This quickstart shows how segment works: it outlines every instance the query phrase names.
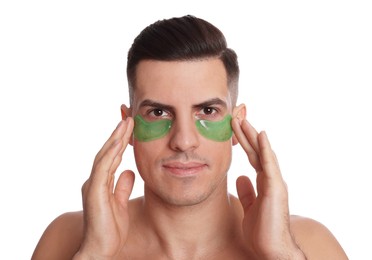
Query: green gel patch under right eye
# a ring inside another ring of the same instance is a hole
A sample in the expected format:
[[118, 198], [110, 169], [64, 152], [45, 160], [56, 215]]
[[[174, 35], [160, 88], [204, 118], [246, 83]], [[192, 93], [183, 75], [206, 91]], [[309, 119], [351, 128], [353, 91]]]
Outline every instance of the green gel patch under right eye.
[[167, 119], [159, 120], [151, 122], [149, 121], [145, 121], [140, 115], [136, 115], [134, 119], [135, 124], [133, 132], [134, 132], [134, 137], [139, 141], [145, 142], [150, 141], [157, 139], [158, 139], [164, 136], [169, 132], [172, 122], [172, 121]]
[[232, 136], [231, 119], [232, 119], [231, 115], [227, 115], [220, 121], [196, 120], [196, 126], [200, 134], [205, 137], [212, 140], [222, 142], [229, 140]]

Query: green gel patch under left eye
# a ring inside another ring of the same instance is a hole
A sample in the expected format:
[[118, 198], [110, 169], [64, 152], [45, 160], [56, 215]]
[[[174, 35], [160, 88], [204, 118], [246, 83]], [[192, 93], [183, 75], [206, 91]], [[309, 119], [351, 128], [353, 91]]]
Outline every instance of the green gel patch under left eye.
[[134, 119], [135, 124], [133, 132], [134, 132], [134, 137], [139, 141], [145, 142], [150, 141], [157, 139], [158, 139], [164, 136], [169, 132], [172, 122], [171, 120], [166, 119], [154, 121], [153, 122], [145, 121], [140, 115], [136, 115]]
[[196, 122], [196, 126], [200, 134], [205, 137], [212, 140], [221, 142], [226, 141], [230, 139], [232, 135], [231, 120], [232, 119], [231, 115], [226, 115], [223, 120], [219, 121], [197, 120]]

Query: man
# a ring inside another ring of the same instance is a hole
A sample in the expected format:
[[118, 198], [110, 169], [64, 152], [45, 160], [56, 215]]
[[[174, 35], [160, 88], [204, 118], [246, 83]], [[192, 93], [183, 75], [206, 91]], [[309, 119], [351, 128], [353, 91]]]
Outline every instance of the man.
[[[129, 85], [130, 107], [122, 106], [122, 120], [95, 158], [91, 175], [82, 188], [84, 212], [65, 213], [52, 222], [44, 233], [34, 252], [33, 259], [348, 259], [343, 250], [332, 234], [321, 224], [311, 219], [289, 216], [287, 188], [265, 132], [258, 133], [245, 119], [246, 113], [244, 105], [236, 106], [239, 71], [236, 54], [228, 48], [223, 34], [210, 23], [192, 16], [186, 16], [157, 22], [144, 29], [135, 40], [129, 52], [127, 71]], [[250, 179], [244, 176], [237, 178], [238, 199], [227, 193], [227, 172], [231, 163], [232, 146], [239, 143], [243, 147], [251, 164], [257, 172], [257, 197]], [[144, 197], [129, 200], [134, 181], [134, 173], [128, 170], [123, 172], [114, 186], [114, 175], [128, 144], [132, 144], [138, 171], [145, 182]]]

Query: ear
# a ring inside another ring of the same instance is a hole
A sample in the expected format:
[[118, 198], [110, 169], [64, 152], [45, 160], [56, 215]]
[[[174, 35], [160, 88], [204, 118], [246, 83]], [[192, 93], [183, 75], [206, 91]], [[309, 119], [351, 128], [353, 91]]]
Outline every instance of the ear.
[[[121, 114], [122, 120], [124, 120], [128, 117], [131, 117], [132, 115], [132, 109], [127, 107], [126, 105], [122, 104], [121, 107]], [[133, 133], [132, 136], [130, 139], [129, 144], [133, 146]]]
[[[232, 117], [234, 118], [238, 118], [240, 122], [241, 121], [244, 119], [246, 119], [246, 108], [245, 104], [241, 104], [237, 106], [233, 109]], [[232, 140], [232, 144], [235, 145], [239, 143], [233, 132]]]
[[130, 108], [129, 108], [124, 104], [122, 104], [121, 107], [121, 114], [122, 120], [125, 120], [128, 116], [130, 117], [132, 116], [132, 112]]

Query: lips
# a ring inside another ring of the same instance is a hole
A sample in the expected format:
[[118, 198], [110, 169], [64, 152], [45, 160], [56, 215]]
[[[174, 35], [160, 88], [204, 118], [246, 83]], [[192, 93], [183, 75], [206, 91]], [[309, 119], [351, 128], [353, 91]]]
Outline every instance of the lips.
[[179, 177], [189, 177], [194, 176], [198, 174], [206, 168], [208, 166], [204, 163], [196, 162], [189, 162], [185, 163], [177, 162], [169, 162], [165, 164], [164, 163], [163, 167], [167, 172], [174, 176]]

